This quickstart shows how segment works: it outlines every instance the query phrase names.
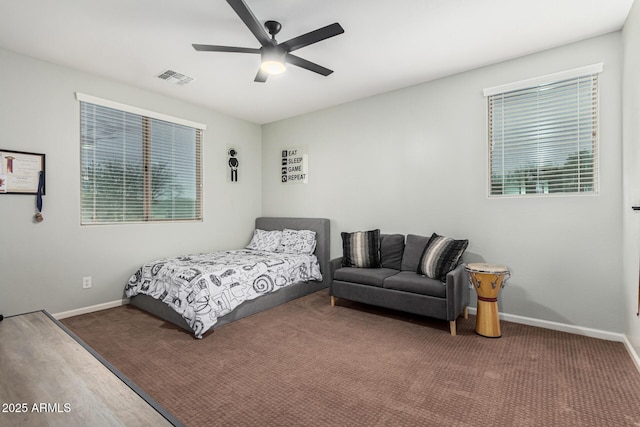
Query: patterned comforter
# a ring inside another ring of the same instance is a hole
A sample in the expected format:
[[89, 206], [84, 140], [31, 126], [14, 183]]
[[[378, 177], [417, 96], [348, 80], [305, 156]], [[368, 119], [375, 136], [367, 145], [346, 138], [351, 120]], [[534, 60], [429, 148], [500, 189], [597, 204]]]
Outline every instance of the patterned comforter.
[[191, 327], [198, 338], [215, 324], [218, 318], [230, 312], [242, 303], [300, 281], [323, 280], [316, 255], [302, 255], [242, 249], [184, 256], [157, 260], [144, 264], [130, 279], [124, 289], [128, 298], [142, 293], [163, 301], [181, 315]]

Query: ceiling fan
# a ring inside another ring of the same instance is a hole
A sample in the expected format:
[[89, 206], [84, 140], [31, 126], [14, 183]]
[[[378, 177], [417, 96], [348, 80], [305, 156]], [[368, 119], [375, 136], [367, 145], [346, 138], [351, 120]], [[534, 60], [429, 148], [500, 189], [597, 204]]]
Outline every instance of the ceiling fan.
[[281, 23], [271, 20], [265, 22], [266, 33], [262, 26], [243, 0], [226, 0], [261, 44], [261, 48], [249, 48], [211, 45], [193, 44], [194, 49], [198, 51], [206, 51], [260, 54], [262, 59], [260, 68], [254, 80], [256, 82], [266, 82], [269, 75], [282, 73], [286, 69], [285, 64], [287, 63], [315, 72], [324, 76], [330, 75], [334, 71], [294, 55], [290, 52], [345, 32], [339, 23], [331, 24], [281, 43], [276, 43], [275, 36], [281, 29]]

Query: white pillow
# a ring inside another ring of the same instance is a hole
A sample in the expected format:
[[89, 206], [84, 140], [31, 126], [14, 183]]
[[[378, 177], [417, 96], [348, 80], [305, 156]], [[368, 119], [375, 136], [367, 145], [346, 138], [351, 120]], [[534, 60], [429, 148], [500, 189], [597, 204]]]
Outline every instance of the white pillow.
[[275, 251], [278, 252], [296, 254], [313, 254], [316, 246], [316, 232], [309, 230], [298, 230], [284, 229], [282, 232], [282, 239], [279, 246]]
[[255, 229], [251, 242], [247, 245], [246, 249], [256, 250], [260, 250], [274, 252], [279, 246], [281, 242], [282, 236], [282, 231], [277, 230], [273, 231], [267, 231], [259, 229]]

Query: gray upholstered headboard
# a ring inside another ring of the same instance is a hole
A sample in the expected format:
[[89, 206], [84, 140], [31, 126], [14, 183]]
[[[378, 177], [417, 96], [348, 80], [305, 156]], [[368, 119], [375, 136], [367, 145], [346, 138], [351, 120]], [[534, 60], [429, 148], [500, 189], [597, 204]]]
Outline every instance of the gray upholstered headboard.
[[330, 280], [329, 274], [330, 248], [330, 220], [323, 218], [299, 218], [277, 217], [258, 217], [255, 222], [255, 228], [269, 231], [276, 230], [282, 230], [285, 228], [296, 230], [300, 230], [304, 229], [311, 230], [316, 232], [317, 245], [314, 253], [318, 259], [323, 277], [323, 282], [328, 283]]

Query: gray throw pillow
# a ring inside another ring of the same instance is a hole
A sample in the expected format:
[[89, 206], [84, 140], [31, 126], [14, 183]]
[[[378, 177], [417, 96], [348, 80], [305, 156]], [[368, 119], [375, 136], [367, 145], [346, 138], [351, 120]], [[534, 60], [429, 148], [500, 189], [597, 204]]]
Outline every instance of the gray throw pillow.
[[405, 247], [402, 259], [401, 268], [402, 271], [409, 271], [416, 272], [422, 255], [429, 240], [429, 237], [410, 234], [407, 235]]
[[405, 244], [405, 237], [401, 234], [380, 234], [380, 246], [381, 266], [384, 268], [388, 268], [397, 270], [401, 270], [401, 264], [403, 256]]

